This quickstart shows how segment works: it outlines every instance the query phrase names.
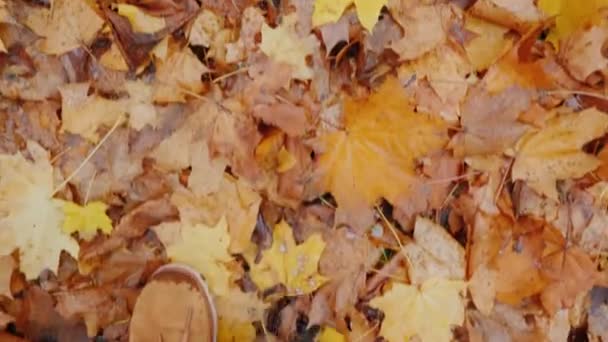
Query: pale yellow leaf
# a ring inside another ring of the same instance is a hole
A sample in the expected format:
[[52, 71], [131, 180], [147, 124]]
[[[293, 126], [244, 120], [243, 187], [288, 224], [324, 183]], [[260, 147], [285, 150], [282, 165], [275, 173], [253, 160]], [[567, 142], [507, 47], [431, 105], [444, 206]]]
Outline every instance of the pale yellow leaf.
[[165, 28], [165, 19], [149, 15], [143, 11], [138, 7], [133, 5], [121, 3], [116, 5], [117, 11], [119, 15], [126, 17], [129, 21], [132, 27], [135, 32], [150, 33], [154, 33], [161, 30]]
[[25, 24], [33, 30], [37, 34], [45, 38], [40, 47], [42, 51], [48, 54], [62, 54], [68, 52], [81, 46], [88, 46], [93, 40], [98, 32], [102, 27], [104, 22], [85, 0], [53, 0], [51, 9], [38, 9], [29, 13], [26, 19]]
[[219, 186], [215, 191], [204, 196], [198, 196], [191, 192], [184, 190], [175, 191], [171, 199], [172, 203], [179, 209], [182, 220], [191, 223], [202, 223], [213, 225], [223, 216], [227, 217], [230, 236], [230, 253], [242, 253], [251, 247], [251, 236], [255, 227], [261, 200], [261, 196], [242, 179], [237, 179], [227, 174], [223, 174], [220, 179]]
[[438, 277], [455, 280], [464, 280], [465, 274], [465, 253], [464, 249], [444, 228], [425, 218], [417, 217], [414, 229], [414, 237], [415, 243], [408, 243], [402, 248], [405, 254], [408, 267], [408, 275], [412, 283], [416, 285], [422, 284], [429, 279]]
[[224, 319], [235, 322], [244, 323], [257, 321], [263, 319], [264, 311], [270, 306], [258, 298], [256, 292], [243, 292], [238, 287], [234, 287], [229, 290], [227, 295], [215, 298], [214, 302], [217, 310], [218, 316]]
[[524, 180], [532, 188], [540, 194], [543, 194], [554, 200], [558, 200], [558, 194], [556, 188], [556, 181], [571, 178], [579, 178], [598, 167], [601, 163], [596, 157], [586, 153], [581, 150], [584, 144], [605, 134], [608, 129], [608, 115], [594, 108], [590, 108], [578, 113], [566, 113], [557, 116], [546, 123], [546, 127], [538, 131], [526, 133], [517, 143], [515, 160], [512, 170], [512, 179], [517, 180]]
[[89, 83], [74, 83], [64, 85], [59, 88], [62, 98], [62, 130], [82, 136], [93, 142], [97, 142], [99, 138], [98, 129], [102, 126], [112, 126], [116, 121], [121, 119], [124, 115], [126, 110], [124, 101], [120, 100], [109, 100], [96, 95], [88, 95], [89, 87]]
[[231, 272], [228, 265], [234, 260], [228, 252], [230, 240], [227, 229], [227, 220], [223, 217], [214, 228], [200, 224], [193, 225], [180, 223], [165, 223], [155, 227], [154, 230], [165, 247], [168, 255], [173, 262], [182, 263], [192, 267], [202, 274], [208, 282], [209, 288], [213, 294], [220, 296], [227, 295], [230, 283]]
[[382, 295], [371, 300], [370, 305], [381, 310], [385, 315], [379, 334], [391, 342], [411, 340], [414, 336], [418, 336], [421, 341], [448, 342], [452, 340], [452, 333], [451, 329], [453, 325], [460, 325], [464, 323], [464, 300], [460, 294], [466, 289], [466, 283], [462, 281], [451, 281], [438, 278], [428, 279], [421, 287], [395, 283], [389, 291]]
[[294, 13], [284, 17], [282, 22], [278, 27], [273, 29], [264, 22], [261, 29], [262, 39], [260, 46], [261, 51], [275, 61], [281, 63], [288, 65], [292, 68], [292, 77], [301, 80], [307, 80], [313, 78], [313, 73], [312, 68], [307, 65], [306, 57], [312, 54], [319, 44], [314, 35], [310, 35], [302, 39], [297, 35], [295, 27], [297, 21], [297, 17]]
[[129, 126], [139, 131], [148, 125], [153, 128], [158, 128], [159, 122], [158, 113], [153, 103], [153, 90], [152, 86], [140, 80], [135, 81], [128, 81], [125, 83], [125, 87], [129, 95], [128, 108], [127, 110], [129, 115]]
[[79, 245], [68, 235], [63, 233], [61, 229], [63, 218], [63, 212], [59, 203], [52, 199], [54, 185], [53, 178], [53, 168], [50, 163], [48, 153], [37, 144], [28, 142], [28, 150], [34, 161], [27, 160], [22, 154], [8, 155], [0, 154], [0, 255], [8, 255], [18, 248], [21, 271], [26, 275], [27, 279], [35, 279], [45, 268], [57, 273], [60, 253], [64, 250], [74, 257], [78, 257]]

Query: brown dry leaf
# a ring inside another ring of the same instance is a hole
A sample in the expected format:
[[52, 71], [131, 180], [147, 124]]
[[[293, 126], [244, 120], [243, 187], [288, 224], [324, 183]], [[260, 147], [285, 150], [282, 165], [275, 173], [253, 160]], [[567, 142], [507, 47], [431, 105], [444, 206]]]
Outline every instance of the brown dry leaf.
[[504, 303], [515, 305], [519, 303], [522, 299], [538, 293], [546, 287], [546, 282], [541, 273], [541, 265], [539, 265], [539, 261], [542, 256], [544, 248], [542, 233], [533, 233], [535, 234], [521, 236], [505, 242], [505, 246], [501, 250], [496, 256], [492, 264], [493, 268], [497, 270], [497, 275], [495, 284], [497, 300]]
[[406, 261], [408, 268], [408, 275], [412, 284], [419, 285], [432, 278], [439, 278], [455, 280], [463, 280], [465, 276], [465, 252], [463, 247], [455, 240], [454, 240], [444, 228], [425, 218], [417, 217], [414, 229], [414, 242], [406, 244], [402, 250], [406, 257]]
[[204, 88], [202, 81], [202, 75], [211, 71], [188, 49], [172, 52], [165, 61], [159, 62], [157, 73], [154, 85], [154, 98], [155, 102], [163, 103], [170, 102], [185, 102], [188, 95], [196, 97]]
[[390, 78], [375, 92], [365, 100], [347, 99], [344, 104], [346, 131], [339, 131], [321, 137], [320, 155], [317, 172], [321, 175], [319, 194], [329, 190], [337, 201], [340, 215], [348, 215], [338, 218], [343, 223], [345, 218], [359, 227], [364, 227], [370, 219], [364, 217], [366, 209], [382, 197], [393, 203], [401, 196], [408, 192], [415, 176], [414, 169], [415, 159], [441, 147], [445, 142], [445, 127], [442, 121], [428, 115], [407, 110], [409, 101], [396, 79]]
[[[441, 104], [438, 108], [434, 106], [428, 109], [437, 109], [439, 115], [449, 122], [457, 122], [460, 114], [459, 108], [460, 104], [467, 94], [468, 86], [466, 75], [470, 73], [471, 67], [464, 57], [459, 53], [453, 49], [447, 46], [441, 46], [430, 52], [407, 65], [403, 65], [399, 70], [399, 77], [403, 80], [416, 80], [416, 83], [426, 79], [433, 92], [437, 95]], [[425, 107], [424, 104], [429, 100], [424, 100], [420, 99], [418, 108]], [[431, 98], [432, 94], [421, 94], [420, 98], [424, 97]], [[457, 108], [454, 110], [449, 110], [452, 108]]]
[[11, 286], [11, 277], [15, 268], [16, 264], [12, 256], [8, 255], [6, 256], [0, 256], [0, 296], [5, 296], [12, 299]]
[[374, 247], [367, 238], [366, 236], [361, 236], [348, 228], [341, 228], [326, 235], [327, 245], [321, 256], [319, 263], [320, 273], [331, 279], [324, 289], [328, 290], [330, 299], [329, 300], [331, 309], [339, 317], [343, 317], [356, 303], [361, 292], [365, 287], [367, 271], [374, 265], [380, 256], [380, 250]]
[[608, 60], [602, 51], [605, 43], [608, 38], [608, 23], [603, 23], [602, 25], [594, 26], [579, 30], [574, 33], [567, 39], [563, 42], [560, 48], [560, 57], [564, 62], [565, 67], [572, 76], [576, 79], [583, 82], [587, 81], [590, 75], [596, 72], [605, 75], [608, 67]]
[[390, 46], [400, 57], [401, 60], [413, 60], [432, 50], [447, 40], [447, 36], [442, 22], [443, 17], [450, 14], [450, 9], [442, 5], [435, 6], [417, 6], [407, 11], [397, 14], [396, 21], [400, 24], [404, 31], [404, 35], [400, 40], [393, 42]]
[[289, 103], [276, 103], [274, 104], [259, 104], [253, 107], [253, 116], [261, 120], [270, 125], [278, 127], [290, 136], [303, 136], [310, 127], [308, 116], [309, 116], [308, 112], [305, 108]]
[[504, 26], [523, 32], [528, 29], [542, 18], [542, 13], [535, 5], [534, 0], [478, 0], [470, 10], [475, 15]]
[[467, 328], [471, 342], [495, 341], [517, 341], [532, 342], [542, 340], [546, 337], [543, 331], [532, 322], [529, 322], [526, 318], [526, 312], [504, 304], [497, 304], [495, 309], [491, 315], [484, 315], [477, 311], [472, 310], [467, 312]]
[[445, 153], [438, 153], [422, 160], [422, 171], [423, 175], [413, 186], [412, 192], [415, 196], [404, 196], [398, 199], [394, 207], [393, 217], [404, 226], [409, 226], [417, 214], [434, 209], [438, 209], [447, 204], [449, 194], [453, 190], [454, 186], [451, 180], [457, 177], [461, 168], [461, 161]]
[[63, 291], [55, 293], [54, 297], [57, 302], [56, 307], [57, 312], [67, 319], [82, 319], [87, 327], [87, 334], [92, 337], [97, 335], [98, 331], [117, 321], [127, 319], [129, 315], [126, 299], [121, 295], [119, 290], [113, 291], [109, 289], [95, 288], [86, 288], [84, 289]]
[[176, 190], [171, 199], [172, 203], [178, 208], [182, 220], [191, 223], [203, 223], [209, 225], [215, 225], [224, 215], [227, 219], [230, 238], [230, 245], [229, 249], [231, 253], [242, 253], [248, 250], [252, 244], [250, 240], [256, 224], [257, 215], [262, 198], [242, 179], [236, 179], [227, 174], [222, 174], [218, 190], [205, 196], [198, 196], [186, 190]]
[[570, 246], [560, 231], [548, 225], [544, 230], [544, 239], [546, 243], [542, 258], [542, 276], [551, 282], [543, 291], [540, 298], [544, 308], [551, 314], [555, 314], [559, 309], [571, 307], [578, 295], [588, 292], [593, 286], [597, 277], [596, 265], [586, 253], [578, 247]]
[[500, 154], [514, 146], [517, 140], [526, 131], [526, 125], [517, 121], [519, 115], [531, 105], [531, 97], [530, 93], [516, 86], [507, 89], [493, 96], [480, 86], [476, 86], [470, 91], [462, 107], [462, 124], [465, 130], [462, 137], [464, 153], [468, 156], [473, 155]]

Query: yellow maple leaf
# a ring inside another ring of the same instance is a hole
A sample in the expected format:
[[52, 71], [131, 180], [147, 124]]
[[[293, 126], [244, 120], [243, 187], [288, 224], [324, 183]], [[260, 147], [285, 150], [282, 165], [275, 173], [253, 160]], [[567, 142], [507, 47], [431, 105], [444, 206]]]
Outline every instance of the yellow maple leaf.
[[140, 80], [136, 81], [127, 81], [124, 86], [129, 94], [128, 108], [129, 118], [129, 126], [137, 130], [142, 130], [147, 124], [153, 128], [157, 128], [159, 124], [158, 115], [156, 108], [153, 103], [153, 95], [154, 91], [152, 86]]
[[75, 232], [79, 232], [79, 236], [85, 240], [91, 240], [96, 234], [99, 228], [104, 234], [110, 234], [112, 230], [112, 221], [105, 213], [108, 207], [105, 203], [97, 201], [89, 203], [85, 206], [81, 206], [75, 203], [68, 201], [58, 200], [62, 205], [64, 213], [63, 231], [67, 234], [71, 234]]
[[312, 18], [314, 27], [328, 23], [337, 22], [340, 18], [345, 10], [352, 4], [354, 4], [360, 21], [364, 28], [371, 32], [378, 20], [378, 18], [382, 9], [388, 2], [388, 0], [316, 0], [315, 2], [313, 16]]
[[559, 41], [566, 38], [574, 32], [595, 19], [599, 20], [601, 18], [598, 15], [600, 9], [608, 7], [608, 0], [588, 0], [581, 2], [570, 0], [538, 0], [538, 8], [550, 16], [555, 16], [555, 27], [549, 33], [547, 40], [557, 47], [559, 46]]
[[88, 95], [89, 83], [73, 83], [64, 85], [59, 88], [62, 98], [62, 129], [71, 133], [78, 134], [95, 143], [99, 140], [99, 135], [96, 130], [102, 125], [111, 126], [125, 114], [125, 102], [120, 100], [113, 101], [94, 95]]
[[194, 224], [199, 223], [214, 225], [223, 215], [227, 218], [230, 237], [230, 244], [229, 251], [234, 254], [242, 253], [251, 247], [251, 236], [255, 227], [258, 213], [262, 197], [241, 178], [237, 179], [227, 174], [220, 175], [219, 188], [213, 192], [204, 196], [197, 195], [194, 191], [179, 190], [174, 193], [171, 199], [172, 203], [178, 208], [182, 221]]
[[260, 289], [266, 289], [280, 283], [284, 284], [287, 289], [288, 295], [299, 295], [312, 292], [324, 283], [327, 279], [318, 273], [318, 262], [325, 247], [325, 243], [319, 234], [314, 234], [300, 245], [296, 245], [291, 228], [284, 220], [275, 225], [273, 233], [273, 245], [267, 250], [263, 251], [260, 263], [252, 265], [251, 270], [252, 279]]
[[84, 45], [89, 45], [94, 39], [97, 33], [102, 27], [104, 22], [86, 0], [53, 0], [51, 9], [41, 8], [31, 11], [25, 21], [25, 24], [37, 34], [45, 38], [40, 45], [41, 51], [48, 54], [63, 54]]
[[313, 34], [301, 39], [297, 34], [295, 26], [297, 22], [297, 14], [291, 14], [284, 17], [280, 25], [274, 29], [264, 23], [261, 30], [262, 38], [260, 45], [261, 50], [274, 61], [288, 65], [292, 68], [292, 77], [301, 80], [307, 80], [313, 77], [313, 69], [307, 65], [306, 57], [312, 54], [319, 43]]
[[127, 4], [118, 4], [116, 6], [118, 14], [127, 18], [135, 32], [150, 33], [154, 33], [161, 30], [165, 28], [165, 19], [149, 15], [136, 6]]
[[319, 342], [345, 342], [346, 340], [345, 336], [333, 328], [331, 327], [324, 327], [321, 332], [321, 333], [319, 337]]
[[601, 162], [594, 156], [584, 153], [580, 148], [586, 143], [605, 134], [608, 129], [608, 116], [594, 108], [591, 108], [578, 113], [567, 113], [559, 115], [547, 122], [545, 128], [525, 134], [517, 143], [515, 160], [512, 170], [512, 180], [523, 180], [538, 193], [543, 194], [554, 200], [558, 200], [558, 194], [556, 188], [556, 180], [581, 177], [599, 166]]
[[348, 99], [344, 102], [345, 123], [346, 129], [321, 136], [319, 149], [320, 153], [317, 172], [322, 175], [319, 184], [320, 192], [330, 191], [337, 201], [339, 210], [345, 213], [356, 215], [361, 209], [372, 205], [382, 197], [393, 204], [400, 195], [407, 193], [415, 173], [415, 161], [429, 152], [442, 147], [447, 140], [445, 123], [441, 120], [423, 113], [415, 113], [411, 107], [407, 97], [398, 81], [391, 77], [380, 88], [367, 99], [360, 101]]
[[394, 283], [392, 288], [384, 294], [371, 300], [370, 305], [383, 311], [385, 315], [379, 334], [392, 342], [409, 340], [417, 335], [421, 341], [448, 342], [452, 340], [451, 325], [461, 325], [464, 321], [464, 301], [461, 294], [466, 288], [466, 283], [462, 281], [451, 281], [439, 278], [432, 278], [423, 283], [420, 287], [398, 283]]
[[45, 268], [57, 273], [60, 253], [63, 249], [74, 257], [78, 257], [79, 247], [76, 241], [60, 230], [63, 219], [63, 212], [58, 202], [52, 199], [53, 189], [53, 168], [50, 163], [48, 154], [41, 146], [28, 141], [28, 150], [34, 161], [29, 161], [20, 154], [10, 155], [0, 155], [0, 255], [8, 255], [18, 248], [19, 252], [20, 268], [28, 279], [36, 278]]
[[223, 217], [214, 228], [201, 224], [165, 223], [155, 227], [154, 230], [165, 247], [167, 254], [172, 261], [185, 264], [194, 268], [205, 277], [213, 294], [220, 296], [228, 294], [231, 273], [227, 265], [234, 260], [228, 252], [230, 240], [227, 229], [227, 220]]
[[245, 323], [233, 321], [228, 320], [222, 317], [219, 317], [218, 322], [218, 330], [217, 341], [220, 342], [252, 341], [254, 341], [256, 336], [256, 331], [252, 324], [248, 322]]

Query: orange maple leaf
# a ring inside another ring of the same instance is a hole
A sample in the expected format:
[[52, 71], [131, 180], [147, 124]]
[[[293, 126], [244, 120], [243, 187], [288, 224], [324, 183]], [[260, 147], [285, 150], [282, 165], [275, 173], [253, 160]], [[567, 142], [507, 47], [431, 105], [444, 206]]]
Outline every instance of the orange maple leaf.
[[331, 192], [339, 205], [338, 220], [341, 214], [348, 214], [350, 223], [360, 227], [370, 222], [363, 217], [366, 209], [382, 198], [394, 203], [400, 195], [408, 192], [414, 180], [416, 159], [444, 146], [447, 139], [446, 124], [440, 119], [426, 114], [414, 112], [408, 98], [397, 80], [390, 77], [377, 91], [364, 100], [347, 99], [344, 103], [345, 121], [345, 129], [325, 135], [320, 138], [320, 155], [317, 171], [322, 175], [318, 184], [320, 192]]

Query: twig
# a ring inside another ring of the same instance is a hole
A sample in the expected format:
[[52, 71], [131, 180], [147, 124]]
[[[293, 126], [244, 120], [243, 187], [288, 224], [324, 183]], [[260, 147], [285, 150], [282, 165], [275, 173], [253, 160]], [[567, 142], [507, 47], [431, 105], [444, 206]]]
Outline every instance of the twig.
[[111, 128], [87, 156], [75, 170], [57, 187], [53, 191], [51, 197], [55, 195], [73, 179], [90, 160], [93, 156], [107, 140], [110, 136], [117, 128], [120, 124], [123, 118], [120, 116]]
[[233, 76], [249, 71], [249, 67], [247, 66], [246, 66], [225, 74], [221, 75], [216, 78], [212, 80], [212, 83], [217, 83], [222, 81]]

